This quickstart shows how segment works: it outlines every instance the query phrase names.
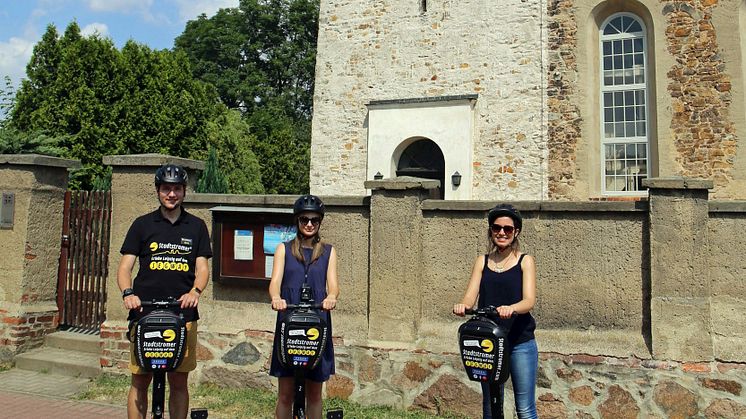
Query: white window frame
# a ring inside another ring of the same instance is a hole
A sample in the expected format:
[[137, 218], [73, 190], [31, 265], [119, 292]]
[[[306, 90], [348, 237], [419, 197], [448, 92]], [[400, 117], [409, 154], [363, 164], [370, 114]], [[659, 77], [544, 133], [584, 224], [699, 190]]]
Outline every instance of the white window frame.
[[[614, 13], [607, 18], [599, 28], [599, 40], [598, 44], [599, 52], [599, 83], [600, 159], [601, 192], [603, 196], [647, 196], [647, 189], [622, 191], [607, 190], [606, 157], [606, 144], [645, 144], [646, 177], [650, 177], [651, 171], [650, 144], [650, 111], [648, 54], [647, 31], [643, 21], [639, 16], [626, 12]], [[643, 90], [645, 101], [645, 136], [606, 138], [605, 123], [604, 94], [630, 90], [634, 91]], [[604, 86], [604, 56], [603, 45], [604, 41], [635, 39], [642, 38], [643, 67], [644, 83]], [[613, 20], [622, 16], [629, 17], [637, 22], [641, 28], [641, 35], [628, 33], [608, 35], [604, 35], [604, 28]], [[626, 174], [627, 181], [636, 179], [633, 174]]]

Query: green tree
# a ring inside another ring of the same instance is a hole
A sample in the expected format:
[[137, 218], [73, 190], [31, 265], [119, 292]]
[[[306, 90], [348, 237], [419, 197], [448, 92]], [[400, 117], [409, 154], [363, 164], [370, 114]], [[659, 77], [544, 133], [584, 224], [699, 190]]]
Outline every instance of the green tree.
[[253, 149], [261, 166], [261, 177], [266, 193], [302, 193], [308, 191], [310, 131], [314, 82], [319, 5], [319, 0], [240, 0], [238, 8], [221, 9], [215, 16], [209, 18], [204, 15], [187, 23], [185, 30], [175, 41], [175, 49], [188, 55], [195, 76], [214, 85], [223, 102], [230, 108], [240, 109], [251, 127], [251, 132], [255, 138]]
[[62, 139], [58, 137], [53, 137], [41, 132], [32, 132], [30, 133], [22, 132], [10, 127], [0, 127], [0, 154], [40, 154], [52, 156], [61, 156], [65, 154], [65, 149], [59, 146]]
[[248, 121], [258, 139], [254, 149], [259, 158], [264, 186], [267, 193], [278, 194], [292, 194], [307, 193], [309, 188], [310, 143], [310, 122], [304, 123], [295, 122], [290, 116], [283, 114], [283, 110], [273, 107], [267, 107], [257, 110], [249, 116]]
[[226, 176], [229, 193], [240, 194], [255, 194], [264, 193], [265, 189], [262, 183], [262, 170], [256, 155], [253, 150], [256, 146], [257, 139], [250, 132], [250, 127], [247, 122], [243, 120], [239, 112], [235, 110], [228, 110], [212, 120], [207, 125], [207, 135], [210, 146], [216, 150], [220, 167]]
[[131, 41], [119, 52], [110, 40], [97, 36], [83, 37], [77, 24], [73, 22], [67, 27], [63, 36], [59, 38], [54, 26], [49, 26], [41, 41], [36, 45], [27, 70], [28, 79], [21, 84], [11, 116], [11, 125], [23, 132], [44, 132], [51, 136], [64, 138], [59, 145], [66, 150], [64, 156], [81, 160], [83, 167], [71, 180], [71, 186], [90, 188], [95, 179], [107, 177], [100, 158], [108, 154], [159, 152], [184, 157], [196, 157], [207, 147], [206, 124], [224, 110], [213, 87], [193, 78], [186, 54], [167, 51], [155, 51]]
[[223, 194], [228, 192], [228, 183], [220, 168], [216, 151], [211, 146], [206, 163], [205, 169], [199, 178], [196, 188], [196, 192], [205, 193], [212, 193]]
[[310, 120], [314, 84], [319, 5], [319, 0], [240, 0], [238, 8], [222, 9], [211, 18], [202, 15], [196, 20], [188, 22], [184, 32], [175, 41], [175, 48], [186, 52], [189, 57], [195, 76], [216, 86], [223, 102], [231, 108], [239, 108], [246, 114], [252, 113], [254, 109], [270, 105], [283, 108], [285, 114], [292, 116], [292, 120]]

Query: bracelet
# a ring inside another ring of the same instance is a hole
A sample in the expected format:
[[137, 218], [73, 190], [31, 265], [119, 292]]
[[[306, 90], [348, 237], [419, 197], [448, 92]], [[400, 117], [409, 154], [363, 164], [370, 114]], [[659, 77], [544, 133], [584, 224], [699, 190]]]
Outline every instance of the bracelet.
[[195, 286], [194, 285], [193, 290], [194, 290], [199, 294], [201, 295], [202, 291], [201, 289]]

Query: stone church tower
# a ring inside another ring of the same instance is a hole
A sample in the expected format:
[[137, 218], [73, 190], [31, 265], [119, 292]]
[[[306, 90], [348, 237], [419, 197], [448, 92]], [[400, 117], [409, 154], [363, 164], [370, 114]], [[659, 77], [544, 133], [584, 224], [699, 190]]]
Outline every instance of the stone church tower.
[[365, 195], [364, 182], [375, 177], [416, 176], [441, 180], [443, 199], [478, 200], [628, 200], [646, 196], [642, 178], [681, 176], [714, 180], [716, 198], [745, 199], [746, 157], [739, 141], [746, 133], [743, 59], [746, 55], [746, 0], [636, 0], [458, 0], [321, 1], [310, 173], [312, 192], [327, 195]]

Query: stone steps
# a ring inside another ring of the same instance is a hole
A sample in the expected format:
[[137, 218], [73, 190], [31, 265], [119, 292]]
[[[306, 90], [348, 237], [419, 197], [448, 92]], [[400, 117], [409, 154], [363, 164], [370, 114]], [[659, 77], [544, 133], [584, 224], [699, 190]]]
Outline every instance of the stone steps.
[[101, 372], [99, 351], [99, 336], [69, 332], [56, 332], [45, 337], [45, 346], [20, 354], [15, 357], [16, 368], [24, 370], [36, 371], [75, 377], [97, 377]]

